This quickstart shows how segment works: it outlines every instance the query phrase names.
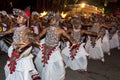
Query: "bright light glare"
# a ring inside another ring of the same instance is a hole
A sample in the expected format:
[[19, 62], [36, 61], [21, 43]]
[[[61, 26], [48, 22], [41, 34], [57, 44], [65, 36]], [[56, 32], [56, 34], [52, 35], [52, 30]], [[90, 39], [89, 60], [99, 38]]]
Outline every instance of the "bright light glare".
[[62, 12], [61, 15], [62, 18], [65, 18], [67, 15], [67, 13]]
[[48, 12], [44, 11], [41, 13], [40, 12], [40, 17], [45, 17], [43, 16], [47, 15]]
[[84, 3], [82, 3], [81, 6], [83, 8], [87, 5]]

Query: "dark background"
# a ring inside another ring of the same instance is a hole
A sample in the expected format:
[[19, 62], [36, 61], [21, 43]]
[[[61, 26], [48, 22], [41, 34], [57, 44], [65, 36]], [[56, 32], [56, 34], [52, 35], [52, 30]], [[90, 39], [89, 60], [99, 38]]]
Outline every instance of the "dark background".
[[[0, 10], [5, 10], [9, 13], [11, 13], [13, 8], [17, 8], [24, 9], [29, 6], [30, 6], [31, 10], [31, 11], [35, 11], [42, 12], [44, 10], [49, 10], [58, 11], [56, 10], [62, 11], [64, 9], [64, 5], [74, 4], [79, 3], [81, 3], [83, 0], [0, 0]], [[120, 12], [120, 0], [84, 0], [87, 3], [91, 5], [93, 5], [99, 7], [104, 7], [106, 12], [108, 13], [112, 13], [118, 11]], [[109, 1], [107, 3], [107, 6], [104, 6], [105, 1]], [[12, 6], [11, 4], [12, 2]]]
[[[0, 10], [5, 10], [9, 13], [11, 13], [13, 8], [17, 8], [24, 9], [29, 6], [30, 6], [31, 2], [31, 0], [0, 0]], [[11, 4], [12, 2], [12, 6]]]

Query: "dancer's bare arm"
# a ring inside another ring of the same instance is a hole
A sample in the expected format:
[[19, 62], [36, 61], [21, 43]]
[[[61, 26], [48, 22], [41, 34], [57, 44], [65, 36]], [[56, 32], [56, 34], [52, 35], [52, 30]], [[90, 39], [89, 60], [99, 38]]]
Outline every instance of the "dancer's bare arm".
[[110, 29], [111, 28], [111, 24], [101, 24], [100, 27], [100, 29], [104, 27], [105, 28]]
[[81, 30], [81, 32], [79, 33], [84, 34], [96, 36], [99, 35], [95, 32], [93, 32], [85, 30]]
[[48, 27], [44, 29], [43, 30], [37, 37], [34, 38], [38, 41], [46, 34]]
[[13, 33], [15, 31], [16, 27], [9, 29], [8, 31], [2, 32], [0, 34], [1, 37], [7, 34]]
[[68, 34], [62, 29], [59, 30], [61, 34], [69, 40], [72, 44], [76, 44], [76, 41]]

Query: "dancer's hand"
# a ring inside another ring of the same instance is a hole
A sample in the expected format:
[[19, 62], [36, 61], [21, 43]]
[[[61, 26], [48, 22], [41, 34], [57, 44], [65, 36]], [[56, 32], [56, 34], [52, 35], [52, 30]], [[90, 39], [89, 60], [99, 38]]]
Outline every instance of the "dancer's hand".
[[75, 43], [69, 48], [72, 49], [80, 45], [82, 43]]
[[4, 36], [4, 33], [2, 31], [0, 34], [0, 37]]
[[37, 37], [39, 36], [35, 37], [34, 41], [35, 39], [35, 42], [39, 42], [39, 37]]

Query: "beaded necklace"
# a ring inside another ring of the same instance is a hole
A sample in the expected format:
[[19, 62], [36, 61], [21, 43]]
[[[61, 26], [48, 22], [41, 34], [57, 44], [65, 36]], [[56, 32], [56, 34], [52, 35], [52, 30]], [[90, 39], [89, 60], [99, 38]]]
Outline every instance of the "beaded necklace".
[[57, 27], [53, 26], [50, 26], [48, 30], [45, 38], [45, 42], [47, 46], [52, 46], [53, 47], [57, 45], [58, 45], [59, 39], [57, 31]]

